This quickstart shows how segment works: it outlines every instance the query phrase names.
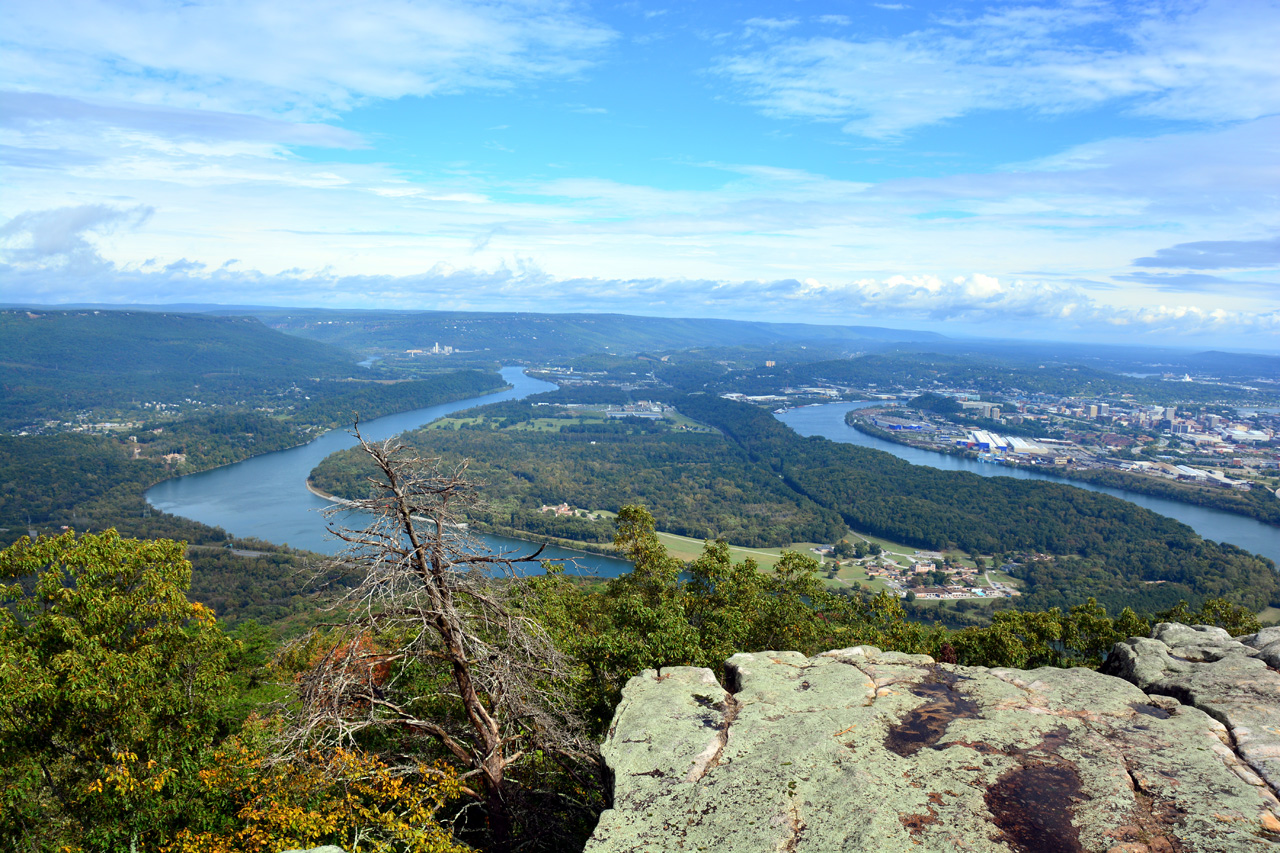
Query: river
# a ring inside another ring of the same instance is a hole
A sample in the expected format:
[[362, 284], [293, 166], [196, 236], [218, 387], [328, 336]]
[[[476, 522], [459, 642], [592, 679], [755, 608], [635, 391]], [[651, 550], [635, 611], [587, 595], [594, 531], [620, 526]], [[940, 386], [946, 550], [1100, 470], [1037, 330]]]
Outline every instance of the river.
[[[161, 482], [146, 493], [147, 501], [160, 510], [222, 528], [236, 537], [251, 537], [326, 554], [339, 552], [343, 544], [328, 534], [322, 511], [333, 505], [305, 488], [308, 475], [327, 455], [356, 445], [355, 438], [340, 428], [292, 449], [256, 456], [234, 464]], [[475, 405], [518, 399], [558, 387], [526, 376], [521, 368], [507, 367], [500, 372], [512, 388], [493, 394], [395, 414], [361, 423], [361, 432], [370, 440], [381, 440]], [[568, 571], [611, 578], [630, 570], [629, 561], [548, 546], [542, 556], [569, 561]], [[488, 535], [481, 537], [493, 553], [531, 551], [530, 542]], [[333, 519], [341, 525], [359, 526], [352, 513]]]
[[880, 401], [858, 403], [835, 403], [796, 408], [778, 416], [781, 421], [803, 436], [820, 436], [836, 441], [888, 452], [910, 463], [946, 470], [967, 471], [984, 476], [1006, 476], [1024, 479], [1048, 480], [1118, 497], [1187, 524], [1205, 539], [1230, 543], [1249, 551], [1263, 555], [1280, 564], [1280, 529], [1250, 518], [1223, 511], [1135, 493], [1120, 489], [1095, 485], [1026, 469], [977, 461], [958, 456], [906, 446], [858, 431], [845, 423], [845, 414], [854, 409], [883, 405]]
[[[321, 512], [332, 504], [306, 490], [306, 479], [312, 469], [329, 454], [355, 445], [355, 439], [345, 430], [333, 430], [307, 444], [292, 449], [261, 455], [227, 466], [166, 481], [147, 491], [147, 500], [158, 509], [225, 529], [234, 536], [254, 538], [328, 554], [340, 551], [340, 543], [328, 534]], [[1049, 480], [1116, 496], [1187, 524], [1206, 539], [1228, 542], [1280, 562], [1280, 529], [1231, 513], [1071, 480], [1035, 471], [992, 464], [906, 446], [858, 432], [843, 421], [848, 410], [881, 404], [845, 402], [797, 408], [778, 417], [802, 436], [819, 435], [835, 441], [886, 451], [906, 461], [939, 469], [969, 471], [980, 475]], [[525, 376], [521, 368], [507, 367], [501, 373], [512, 388], [498, 393], [391, 415], [361, 424], [367, 438], [381, 440], [474, 405], [522, 398], [531, 394], [554, 389], [555, 385]], [[631, 569], [627, 561], [547, 546], [545, 557], [574, 561], [568, 570], [611, 578]], [[529, 551], [529, 542], [496, 536], [482, 537], [493, 552]], [[335, 520], [351, 527], [355, 520], [349, 516]]]

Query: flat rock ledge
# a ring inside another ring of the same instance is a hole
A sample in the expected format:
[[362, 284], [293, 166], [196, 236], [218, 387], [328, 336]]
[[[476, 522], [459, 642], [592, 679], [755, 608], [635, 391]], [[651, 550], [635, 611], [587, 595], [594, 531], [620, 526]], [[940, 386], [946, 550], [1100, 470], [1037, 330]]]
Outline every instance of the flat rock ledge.
[[603, 748], [614, 777], [614, 807], [604, 813], [586, 849], [592, 853], [631, 851], [875, 851], [1018, 851], [1022, 853], [1163, 853], [1280, 849], [1280, 803], [1273, 790], [1236, 751], [1237, 741], [1221, 720], [1170, 695], [1150, 695], [1127, 681], [1085, 669], [987, 669], [938, 664], [930, 658], [857, 647], [808, 657], [790, 651], [741, 654], [729, 659], [724, 687], [709, 669], [685, 667], [646, 671], [629, 682]]

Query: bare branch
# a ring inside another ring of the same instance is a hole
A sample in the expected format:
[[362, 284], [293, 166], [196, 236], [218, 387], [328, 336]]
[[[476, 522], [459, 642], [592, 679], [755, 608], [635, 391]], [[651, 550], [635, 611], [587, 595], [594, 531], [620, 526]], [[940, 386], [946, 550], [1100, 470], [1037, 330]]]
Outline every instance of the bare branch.
[[[547, 756], [582, 757], [594, 752], [563, 691], [570, 682], [570, 665], [537, 622], [521, 613], [526, 587], [518, 568], [542, 560], [543, 546], [527, 554], [491, 553], [467, 528], [467, 512], [479, 503], [477, 484], [467, 477], [467, 462], [452, 466], [419, 457], [397, 439], [371, 443], [357, 429], [354, 435], [378, 474], [369, 479], [370, 495], [331, 509], [329, 530], [347, 546], [337, 563], [362, 579], [337, 602], [348, 619], [330, 635], [332, 644], [297, 684], [300, 712], [291, 736], [295, 743], [333, 742], [351, 744], [368, 730], [429, 736], [457, 763], [462, 777], [479, 777], [496, 850], [510, 845], [513, 815], [509, 812], [507, 770], [537, 751]], [[345, 528], [331, 519], [355, 510], [368, 522], [360, 529]]]

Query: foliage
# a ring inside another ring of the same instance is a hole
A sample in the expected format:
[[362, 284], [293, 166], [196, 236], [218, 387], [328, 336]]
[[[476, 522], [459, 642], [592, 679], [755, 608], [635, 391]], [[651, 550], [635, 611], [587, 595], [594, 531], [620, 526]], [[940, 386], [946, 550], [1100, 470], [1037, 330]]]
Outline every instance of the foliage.
[[0, 430], [16, 429], [50, 418], [66, 420], [75, 411], [102, 407], [121, 408], [155, 401], [180, 404], [189, 399], [228, 404], [278, 391], [316, 376], [337, 377], [355, 370], [354, 359], [339, 349], [273, 331], [254, 318], [130, 311], [43, 311], [0, 310], [0, 384], [5, 390], [6, 403], [0, 410]]
[[727, 546], [721, 541], [708, 541], [701, 556], [686, 566], [670, 556], [655, 534], [653, 517], [644, 507], [629, 505], [618, 514], [617, 548], [636, 564], [633, 571], [610, 581], [603, 591], [587, 591], [554, 574], [533, 587], [549, 631], [581, 665], [575, 685], [584, 715], [598, 732], [607, 724], [626, 681], [646, 669], [680, 665], [703, 666], [722, 672], [725, 660], [736, 652], [792, 648], [812, 655], [820, 650], [864, 643], [923, 652], [935, 630], [906, 621], [896, 599], [886, 595], [863, 599], [838, 596], [827, 592], [817, 576], [819, 561], [795, 552], [787, 552], [771, 572], [762, 572], [753, 560], [731, 563]]
[[252, 730], [218, 749], [211, 764], [199, 772], [207, 796], [218, 804], [219, 825], [212, 829], [185, 829], [161, 849], [166, 853], [269, 853], [333, 843], [349, 853], [464, 853], [468, 848], [456, 842], [437, 817], [446, 804], [460, 796], [463, 788], [452, 768], [439, 764], [394, 769], [374, 755], [347, 749], [313, 750], [292, 761], [274, 761], [260, 744], [261, 733]]
[[213, 610], [225, 622], [249, 617], [272, 623], [312, 611], [305, 587], [312, 573], [306, 570], [307, 553], [264, 542], [231, 540], [223, 530], [149, 508], [143, 495], [148, 485], [167, 475], [165, 467], [149, 459], [132, 459], [125, 446], [112, 438], [82, 435], [55, 435], [51, 436], [0, 437], [0, 526], [9, 531], [0, 542], [12, 542], [26, 529], [51, 532], [63, 526], [84, 530], [118, 529], [122, 535], [136, 538], [185, 540], [191, 543], [187, 555], [193, 566], [190, 596]]
[[[146, 504], [145, 490], [164, 479], [296, 445], [307, 438], [296, 420], [284, 420], [254, 411], [221, 410], [200, 413], [174, 421], [151, 422], [136, 430], [137, 444], [114, 436], [77, 434], [0, 436], [0, 544], [11, 542], [23, 531], [51, 532], [67, 526], [82, 530], [119, 529], [123, 534], [140, 538], [182, 539], [194, 544], [188, 556], [195, 566], [191, 590], [193, 598], [213, 608], [224, 621], [245, 617], [271, 622], [302, 616], [309, 608], [305, 588], [311, 573], [305, 570], [306, 553], [264, 542], [232, 542], [225, 531], [155, 510]], [[354, 408], [371, 417], [402, 407], [429, 406], [486, 392], [503, 384], [498, 375], [465, 371], [439, 375], [423, 381], [381, 385], [329, 382], [330, 397], [314, 398], [305, 416], [316, 419], [301, 426], [328, 425], [326, 420]], [[185, 454], [185, 462], [168, 464], [161, 457], [172, 452]]]
[[[1148, 636], [1152, 624], [1127, 606], [1114, 618], [1093, 597], [1070, 608], [1032, 612], [1002, 608], [993, 614], [990, 625], [952, 631], [908, 620], [900, 599], [886, 593], [838, 595], [827, 592], [817, 577], [818, 561], [795, 552], [787, 553], [773, 572], [761, 572], [752, 559], [732, 564], [724, 542], [708, 541], [701, 556], [685, 566], [669, 555], [654, 532], [653, 518], [643, 507], [628, 506], [619, 514], [617, 547], [635, 562], [635, 572], [609, 581], [603, 591], [587, 589], [552, 572], [532, 586], [548, 630], [579, 662], [575, 688], [582, 711], [597, 732], [603, 732], [627, 680], [645, 670], [679, 665], [706, 666], [722, 674], [725, 660], [739, 651], [796, 650], [811, 655], [827, 649], [864, 644], [887, 650], [930, 655], [940, 661], [972, 666], [1030, 667], [1098, 666], [1115, 643], [1131, 636]], [[1156, 618], [1221, 625], [1236, 635], [1258, 630], [1251, 613], [1222, 599], [1209, 599], [1198, 613], [1184, 605]]]
[[[1141, 379], [1083, 364], [1092, 353], [1078, 351], [1066, 364], [1058, 351], [1050, 359], [1041, 347], [1015, 355], [999, 352], [1000, 347], [987, 345], [986, 351], [957, 352], [943, 341], [918, 344], [898, 343], [858, 357], [799, 362], [762, 369], [728, 370], [694, 352], [680, 356], [679, 363], [658, 373], [662, 378], [684, 393], [733, 391], [750, 395], [775, 393], [782, 387], [826, 383], [865, 389], [905, 391], [962, 388], [991, 393], [1097, 397], [1130, 396], [1137, 401], [1169, 403], [1238, 403], [1276, 400], [1275, 391], [1193, 382], [1169, 382], [1157, 377]], [[1274, 369], [1275, 358], [1263, 356], [1242, 356], [1238, 367], [1255, 370], [1254, 377]], [[1119, 366], [1118, 370], [1132, 370], [1132, 366]]]
[[1256, 615], [1248, 610], [1223, 599], [1210, 599], [1203, 602], [1199, 610], [1193, 611], [1185, 601], [1179, 601], [1175, 607], [1157, 614], [1155, 620], [1159, 622], [1177, 622], [1188, 625], [1208, 625], [1223, 628], [1233, 636], [1239, 636], [1255, 633], [1261, 630], [1261, 625]]
[[292, 418], [304, 423], [329, 427], [348, 426], [355, 420], [368, 420], [392, 413], [427, 407], [495, 392], [506, 384], [499, 374], [474, 370], [460, 370], [433, 375], [429, 378], [384, 384], [343, 381], [318, 381], [305, 386], [308, 399], [294, 403]]
[[[404, 312], [336, 311], [308, 309], [269, 309], [254, 312], [273, 328], [352, 349], [368, 348], [398, 352], [411, 348], [429, 348], [434, 342], [468, 350], [482, 350], [489, 358], [523, 361], [535, 352], [542, 361], [567, 359], [607, 351], [628, 354], [693, 347], [750, 344], [773, 347], [825, 341], [839, 347], [861, 346], [876, 340], [937, 340], [937, 334], [870, 327], [765, 323], [709, 319], [664, 318], [601, 314], [562, 314], [438, 311]], [[633, 360], [628, 372], [645, 373], [654, 362]]]
[[1, 593], [8, 608], [0, 611], [0, 827], [0, 837], [10, 849], [124, 849], [132, 845], [155, 846], [191, 816], [198, 781], [194, 773], [213, 742], [220, 723], [232, 646], [207, 609], [184, 598], [191, 571], [178, 542], [129, 540], [109, 531], [77, 539], [72, 531], [56, 538], [24, 539], [0, 553], [0, 576], [12, 582]]
[[945, 415], [957, 413], [963, 411], [962, 406], [954, 398], [928, 392], [911, 399], [907, 405], [911, 408]]
[[1176, 481], [1111, 469], [1080, 469], [1067, 468], [1055, 470], [1055, 474], [1097, 485], [1113, 487], [1136, 493], [1165, 498], [1193, 505], [1210, 507], [1254, 518], [1265, 523], [1280, 526], [1280, 504], [1270, 489], [1256, 486], [1248, 491]]
[[[702, 394], [675, 399], [682, 413], [718, 428], [722, 435], [676, 433], [600, 435], [527, 431], [518, 425], [556, 410], [526, 402], [475, 410], [483, 429], [421, 431], [409, 437], [423, 451], [452, 461], [473, 458], [475, 474], [489, 482], [489, 506], [473, 519], [500, 529], [598, 542], [608, 541], [605, 522], [541, 512], [544, 503], [612, 510], [630, 501], [645, 502], [662, 530], [753, 547], [784, 545], [794, 541], [838, 541], [846, 526], [918, 547], [986, 553], [1014, 551], [1028, 556], [1017, 573], [1027, 590], [1014, 604], [1021, 609], [1071, 608], [1091, 597], [1116, 612], [1127, 605], [1148, 612], [1169, 608], [1182, 598], [1197, 606], [1207, 598], [1224, 597], [1255, 610], [1280, 599], [1280, 584], [1270, 562], [1227, 544], [1209, 543], [1182, 524], [1113, 497], [1053, 483], [974, 475], [913, 466], [886, 453], [818, 438], [802, 439], [761, 409]], [[312, 475], [321, 488], [349, 497], [361, 495], [365, 473], [354, 453], [327, 458]]]

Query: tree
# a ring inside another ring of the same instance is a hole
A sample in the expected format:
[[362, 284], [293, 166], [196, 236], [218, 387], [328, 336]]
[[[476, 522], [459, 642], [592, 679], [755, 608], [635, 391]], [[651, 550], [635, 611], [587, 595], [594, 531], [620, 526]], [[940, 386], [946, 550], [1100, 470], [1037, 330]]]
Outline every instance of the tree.
[[[295, 747], [305, 749], [316, 743], [347, 747], [380, 745], [388, 760], [435, 750], [459, 768], [464, 792], [483, 803], [493, 850], [509, 850], [515, 830], [513, 767], [545, 758], [575, 760], [592, 755], [564, 698], [571, 667], [529, 612], [526, 584], [513, 568], [540, 555], [488, 554], [466, 530], [467, 511], [477, 506], [477, 485], [467, 477], [466, 463], [442, 470], [437, 461], [417, 457], [395, 440], [369, 443], [356, 432], [360, 447], [377, 468], [369, 497], [352, 503], [372, 518], [363, 529], [329, 528], [348, 545], [340, 564], [361, 579], [339, 604], [347, 617], [326, 640], [327, 648], [301, 682], [302, 713], [294, 730]], [[420, 759], [402, 759], [416, 767]]]
[[210, 611], [184, 597], [192, 573], [181, 542], [124, 539], [112, 529], [98, 535], [23, 538], [0, 554], [0, 577], [13, 582], [0, 588], [0, 711], [0, 848], [29, 850], [122, 849], [150, 847], [190, 819], [199, 782], [195, 772], [217, 735], [232, 643], [221, 633]]
[[1166, 622], [1179, 622], [1189, 625], [1210, 625], [1223, 628], [1233, 636], [1240, 636], [1261, 630], [1260, 624], [1256, 616], [1250, 611], [1222, 598], [1209, 598], [1203, 602], [1199, 611], [1191, 611], [1184, 599], [1174, 607], [1156, 614], [1156, 620]]
[[401, 853], [467, 853], [473, 849], [455, 841], [436, 816], [461, 791], [456, 775], [449, 766], [424, 764], [411, 771], [390, 767], [376, 756], [339, 748], [323, 752], [311, 752], [297, 761], [274, 761], [266, 745], [270, 735], [262, 725], [253, 725], [218, 749], [210, 766], [199, 773], [208, 796], [220, 804], [223, 818], [208, 828], [184, 829], [164, 847], [165, 853], [276, 853], [281, 850], [336, 844], [353, 853], [397, 851]]

